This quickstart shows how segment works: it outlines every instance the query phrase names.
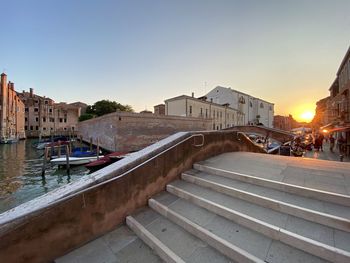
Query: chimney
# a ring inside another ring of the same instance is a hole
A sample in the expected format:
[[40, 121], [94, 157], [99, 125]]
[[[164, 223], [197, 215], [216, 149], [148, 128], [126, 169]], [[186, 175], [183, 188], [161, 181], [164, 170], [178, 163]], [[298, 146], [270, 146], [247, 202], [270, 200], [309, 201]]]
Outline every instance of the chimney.
[[30, 96], [32, 99], [33, 95], [33, 88], [30, 88]]
[[1, 81], [2, 85], [4, 82], [6, 85], [7, 81], [7, 75], [4, 73], [2, 73], [1, 76]]
[[192, 92], [192, 98], [194, 98], [194, 92]]

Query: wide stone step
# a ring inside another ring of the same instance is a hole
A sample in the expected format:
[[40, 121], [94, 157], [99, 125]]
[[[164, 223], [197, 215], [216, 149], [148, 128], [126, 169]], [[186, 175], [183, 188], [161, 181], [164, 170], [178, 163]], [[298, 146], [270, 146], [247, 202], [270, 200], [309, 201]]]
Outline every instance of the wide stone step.
[[[237, 250], [243, 251], [245, 255], [249, 255], [256, 262], [329, 262], [295, 248], [284, 244], [279, 241], [273, 239], [234, 222], [205, 209], [195, 205], [188, 201], [181, 198], [173, 199], [169, 193], [162, 193], [149, 201], [149, 205], [157, 211], [176, 223], [186, 229], [189, 221], [198, 231], [193, 232], [195, 235], [200, 236], [207, 231], [218, 240], [222, 240], [222, 243], [226, 242], [232, 245]], [[230, 246], [227, 245], [224, 252], [229, 253]], [[238, 262], [244, 262], [241, 258]], [[172, 203], [168, 201], [172, 199]]]
[[128, 226], [148, 245], [166, 262], [213, 262], [234, 262], [210, 246], [168, 219], [149, 208], [138, 210], [133, 216], [128, 216], [126, 221]]
[[285, 183], [280, 181], [268, 179], [247, 174], [212, 167], [204, 164], [196, 163], [193, 167], [197, 170], [211, 174], [225, 177], [247, 183], [253, 184], [259, 186], [270, 188], [281, 191], [305, 197], [328, 202], [344, 206], [350, 206], [350, 196], [344, 194], [328, 191], [321, 190], [316, 188], [305, 187], [300, 185]]
[[341, 230], [349, 232], [350, 230], [350, 208], [346, 206], [343, 206], [327, 202], [299, 196], [294, 194], [291, 194], [276, 190], [239, 181], [225, 177], [213, 175], [196, 170], [191, 170], [182, 174], [182, 178], [183, 180], [222, 193], [262, 206], [284, 213], [288, 214]]
[[283, 213], [279, 212], [219, 193], [193, 184], [178, 180], [172, 183], [167, 186], [167, 191], [173, 194], [190, 201], [194, 204], [210, 211], [245, 227], [260, 233], [268, 237], [304, 251], [329, 261], [338, 262], [350, 262], [350, 253], [343, 249], [349, 247], [341, 242], [337, 243], [336, 240], [344, 240], [349, 238], [349, 233], [337, 230]]
[[118, 262], [141, 263], [145, 262], [154, 263], [160, 263], [164, 261], [152, 251], [152, 249], [148, 246], [127, 227], [124, 224], [115, 230], [91, 242], [55, 260], [56, 263], [73, 263], [71, 262], [82, 263]]

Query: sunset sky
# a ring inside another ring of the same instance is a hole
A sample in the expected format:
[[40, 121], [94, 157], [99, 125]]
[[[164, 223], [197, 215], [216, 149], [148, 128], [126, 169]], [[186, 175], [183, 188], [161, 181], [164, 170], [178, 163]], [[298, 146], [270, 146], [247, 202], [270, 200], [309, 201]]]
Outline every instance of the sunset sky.
[[183, 0], [171, 1], [166, 0], [120, 1], [56, 0], [10, 1], [0, 0], [1, 14], [0, 70], [7, 73], [9, 80], [14, 82], [18, 91], [34, 88], [35, 94], [48, 96], [57, 101], [81, 101], [91, 104], [100, 99], [108, 99], [131, 105], [136, 111], [153, 110], [153, 105], [161, 103], [166, 99], [183, 94], [201, 96], [218, 85], [233, 88], [271, 102], [275, 103], [275, 114], [291, 114], [300, 120], [300, 116], [307, 111], [314, 111], [316, 101], [327, 96], [329, 87], [335, 78], [337, 69], [350, 44], [350, 0], [318, 1], [314, 0], [286, 1]]

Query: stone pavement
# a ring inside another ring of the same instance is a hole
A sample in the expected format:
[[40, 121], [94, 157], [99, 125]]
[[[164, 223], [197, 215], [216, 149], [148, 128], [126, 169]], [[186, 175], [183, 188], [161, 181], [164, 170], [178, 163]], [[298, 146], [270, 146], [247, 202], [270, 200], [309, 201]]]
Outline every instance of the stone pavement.
[[168, 184], [165, 191], [149, 199], [148, 206], [140, 209], [126, 219], [127, 225], [131, 230], [123, 226], [88, 244], [56, 260], [61, 263], [72, 262], [199, 262], [267, 262], [271, 263], [314, 262], [331, 262], [346, 263], [350, 262], [350, 163], [306, 158], [290, 157], [244, 152], [233, 152], [219, 155], [195, 164], [192, 169], [182, 174], [180, 179]]
[[[304, 156], [304, 157], [311, 158], [326, 160], [336, 161], [340, 161], [340, 155], [339, 151], [337, 147], [334, 147], [334, 151], [332, 152], [331, 152], [329, 147], [329, 143], [325, 142], [323, 145], [323, 151], [317, 151], [313, 150], [311, 151], [307, 151]], [[348, 156], [344, 156], [343, 161], [346, 162], [350, 162], [350, 157]]]

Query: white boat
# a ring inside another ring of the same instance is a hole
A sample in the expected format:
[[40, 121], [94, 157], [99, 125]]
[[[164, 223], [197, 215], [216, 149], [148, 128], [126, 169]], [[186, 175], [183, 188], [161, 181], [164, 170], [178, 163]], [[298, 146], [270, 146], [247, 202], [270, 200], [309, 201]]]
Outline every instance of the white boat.
[[[97, 156], [92, 156], [90, 157], [69, 157], [69, 164], [72, 165], [82, 165], [87, 164], [93, 161], [97, 160]], [[66, 157], [62, 157], [60, 158], [52, 159], [50, 162], [55, 165], [66, 165]], [[101, 155], [98, 157], [101, 158], [105, 156]]]

